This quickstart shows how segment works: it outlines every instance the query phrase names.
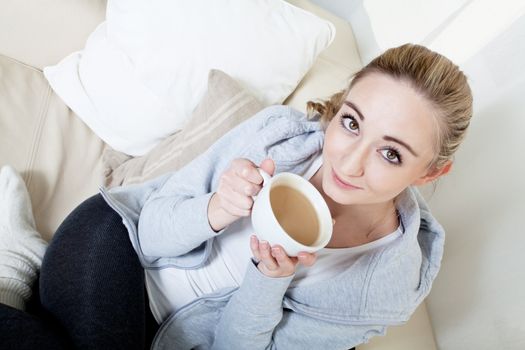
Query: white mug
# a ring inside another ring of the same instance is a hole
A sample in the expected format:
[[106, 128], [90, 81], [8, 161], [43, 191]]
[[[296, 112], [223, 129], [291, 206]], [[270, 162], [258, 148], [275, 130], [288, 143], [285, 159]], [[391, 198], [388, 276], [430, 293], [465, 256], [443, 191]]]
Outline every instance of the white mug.
[[268, 241], [270, 245], [280, 244], [289, 256], [296, 256], [300, 251], [314, 252], [326, 246], [330, 240], [332, 235], [333, 223], [329, 209], [321, 194], [309, 181], [296, 174], [286, 172], [278, 174], [272, 177], [263, 170], [259, 168], [260, 173], [264, 180], [262, 189], [254, 199], [251, 216], [252, 225], [259, 240]]

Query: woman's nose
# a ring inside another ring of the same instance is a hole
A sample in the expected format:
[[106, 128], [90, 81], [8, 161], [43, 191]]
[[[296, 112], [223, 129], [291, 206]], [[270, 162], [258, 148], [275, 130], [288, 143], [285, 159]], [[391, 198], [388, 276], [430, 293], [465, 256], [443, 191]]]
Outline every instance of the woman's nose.
[[366, 147], [354, 145], [354, 147], [348, 149], [344, 158], [341, 170], [347, 176], [356, 177], [363, 176], [364, 174], [365, 167], [367, 155], [366, 151]]

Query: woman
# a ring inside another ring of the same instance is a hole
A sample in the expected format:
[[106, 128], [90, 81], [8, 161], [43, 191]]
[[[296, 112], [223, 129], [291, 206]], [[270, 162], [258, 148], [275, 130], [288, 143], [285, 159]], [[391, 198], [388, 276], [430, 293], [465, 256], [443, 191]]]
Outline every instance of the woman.
[[[179, 171], [139, 185], [106, 190], [82, 203], [61, 225], [48, 248], [41, 269], [39, 319], [3, 304], [0, 313], [18, 339], [38, 338], [59, 342], [65, 339], [78, 348], [141, 348], [148, 342], [148, 313], [143, 286], [145, 282], [151, 310], [159, 326], [152, 348], [243, 349], [247, 348], [298, 349], [347, 349], [385, 332], [387, 326], [405, 323], [421, 301], [425, 298], [439, 269], [445, 235], [414, 186], [426, 184], [451, 171], [452, 157], [463, 138], [472, 113], [472, 96], [464, 74], [448, 59], [423, 47], [409, 44], [386, 51], [356, 74], [348, 88], [323, 103], [309, 103], [310, 118], [286, 106], [270, 106], [226, 134], [205, 153]], [[261, 189], [262, 179], [255, 168], [259, 166], [271, 174], [284, 171], [297, 173], [309, 180], [325, 198], [334, 221], [333, 236], [327, 247], [316, 254], [300, 253], [298, 257], [287, 257], [281, 247], [258, 241], [251, 230], [250, 215], [254, 195]], [[41, 319], [57, 322], [57, 326], [44, 328]]]

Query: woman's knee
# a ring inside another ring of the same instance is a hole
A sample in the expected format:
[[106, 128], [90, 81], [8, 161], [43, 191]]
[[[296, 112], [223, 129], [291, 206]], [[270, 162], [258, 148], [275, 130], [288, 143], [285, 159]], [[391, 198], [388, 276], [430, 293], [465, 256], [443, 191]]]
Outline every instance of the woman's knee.
[[87, 199], [70, 213], [56, 231], [43, 259], [42, 272], [60, 269], [60, 266], [92, 266], [93, 262], [109, 254], [116, 255], [135, 256], [126, 227], [123, 225], [121, 217], [107, 204], [101, 195], [97, 194]]
[[106, 202], [101, 194], [97, 194], [87, 199], [75, 208], [64, 220], [55, 233], [51, 245], [58, 244], [72, 244], [76, 246], [82, 241], [88, 240], [92, 240], [96, 241], [100, 238], [108, 235], [108, 232], [115, 231], [126, 231], [121, 218]]
[[113, 263], [120, 262], [134, 270], [141, 271], [141, 265], [131, 243], [127, 229], [124, 225], [119, 214], [108, 205], [100, 194], [98, 194], [87, 199], [82, 203], [65, 219], [56, 232], [47, 250], [43, 260], [41, 271], [41, 281], [45, 280], [45, 285], [50, 285], [52, 280], [60, 286], [60, 280], [69, 276], [69, 281], [78, 279], [79, 271], [88, 271], [91, 275], [100, 273]]

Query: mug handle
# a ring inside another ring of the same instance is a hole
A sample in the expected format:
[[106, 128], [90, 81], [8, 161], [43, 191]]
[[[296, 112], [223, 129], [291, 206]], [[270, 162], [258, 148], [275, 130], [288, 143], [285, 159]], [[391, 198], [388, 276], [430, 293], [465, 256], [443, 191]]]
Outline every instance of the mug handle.
[[[260, 168], [257, 168], [258, 171], [263, 178], [263, 181], [262, 186], [263, 186], [268, 183], [271, 179], [271, 177], [267, 172]], [[252, 199], [255, 201], [257, 199], [257, 195], [253, 196], [252, 195]]]

